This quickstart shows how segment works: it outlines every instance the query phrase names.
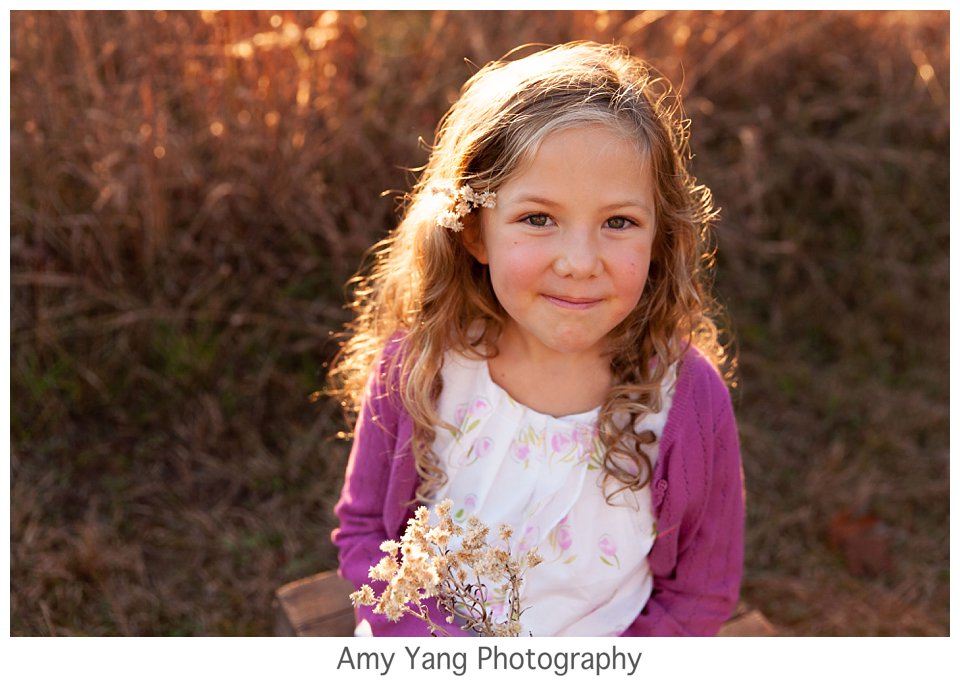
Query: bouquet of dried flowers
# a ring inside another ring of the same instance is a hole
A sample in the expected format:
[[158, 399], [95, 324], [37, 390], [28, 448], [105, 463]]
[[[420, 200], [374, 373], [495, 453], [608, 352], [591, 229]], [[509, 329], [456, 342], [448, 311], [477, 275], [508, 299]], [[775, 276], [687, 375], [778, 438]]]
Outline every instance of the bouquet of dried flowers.
[[[374, 613], [384, 613], [391, 621], [397, 621], [404, 615], [412, 615], [426, 622], [433, 635], [450, 635], [444, 628], [432, 620], [423, 600], [432, 597], [448, 614], [446, 622], [451, 625], [458, 617], [463, 623], [462, 628], [486, 636], [517, 636], [521, 634], [521, 588], [525, 571], [541, 563], [542, 559], [534, 548], [515, 558], [510, 551], [511, 528], [505, 524], [499, 527], [499, 546], [488, 544], [489, 529], [473, 515], [469, 517], [465, 528], [455, 523], [450, 516], [451, 500], [446, 499], [435, 507], [438, 523], [431, 527], [429, 510], [422, 506], [417, 509], [399, 542], [388, 540], [379, 546], [387, 555], [369, 571], [370, 579], [388, 583], [378, 598], [369, 584], [350, 595], [354, 605], [374, 606]], [[487, 585], [497, 585], [505, 607], [499, 615], [491, 605]]]

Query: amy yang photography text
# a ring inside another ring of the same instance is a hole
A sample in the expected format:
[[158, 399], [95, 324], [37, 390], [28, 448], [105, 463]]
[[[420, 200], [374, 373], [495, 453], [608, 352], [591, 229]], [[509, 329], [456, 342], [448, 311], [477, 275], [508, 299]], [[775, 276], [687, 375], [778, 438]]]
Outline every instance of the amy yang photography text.
[[351, 670], [377, 673], [381, 676], [391, 675], [398, 671], [444, 671], [460, 677], [470, 670], [485, 671], [547, 671], [559, 677], [574, 671], [587, 671], [598, 675], [616, 672], [632, 677], [636, 672], [643, 654], [614, 645], [607, 651], [575, 651], [559, 652], [535, 651], [531, 648], [521, 651], [500, 649], [497, 645], [481, 646], [471, 651], [434, 650], [421, 645], [406, 646], [401, 651], [365, 651], [356, 646], [343, 646], [335, 669], [342, 672]]

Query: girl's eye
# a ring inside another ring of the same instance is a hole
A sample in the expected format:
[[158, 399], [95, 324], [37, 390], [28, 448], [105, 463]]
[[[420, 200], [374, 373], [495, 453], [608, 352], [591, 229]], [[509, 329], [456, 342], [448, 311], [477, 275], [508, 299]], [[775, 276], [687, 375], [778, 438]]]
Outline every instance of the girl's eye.
[[634, 224], [633, 221], [621, 216], [617, 216], [611, 218], [606, 221], [607, 227], [608, 227], [614, 230], [623, 230], [628, 228]]
[[531, 214], [522, 219], [523, 221], [534, 227], [546, 227], [549, 223], [549, 217], [545, 214]]

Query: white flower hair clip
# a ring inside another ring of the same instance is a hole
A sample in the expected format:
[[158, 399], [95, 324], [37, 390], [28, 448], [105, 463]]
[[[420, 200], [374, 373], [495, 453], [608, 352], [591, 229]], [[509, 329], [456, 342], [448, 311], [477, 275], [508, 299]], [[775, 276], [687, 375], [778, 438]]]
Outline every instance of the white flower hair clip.
[[496, 205], [496, 193], [488, 191], [477, 192], [469, 185], [465, 184], [456, 189], [450, 185], [432, 188], [435, 194], [443, 194], [448, 198], [452, 206], [438, 214], [436, 221], [439, 226], [457, 232], [464, 229], [462, 218], [476, 208], [484, 207], [493, 209]]

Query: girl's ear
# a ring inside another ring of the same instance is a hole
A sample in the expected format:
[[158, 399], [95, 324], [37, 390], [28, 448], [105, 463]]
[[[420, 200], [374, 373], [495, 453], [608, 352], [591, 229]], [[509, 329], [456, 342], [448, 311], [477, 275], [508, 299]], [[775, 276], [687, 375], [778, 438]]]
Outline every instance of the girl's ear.
[[461, 237], [464, 245], [468, 252], [481, 264], [488, 264], [487, 251], [483, 242], [482, 229], [480, 223], [479, 217], [469, 216], [473, 219], [465, 220], [464, 228], [461, 233]]

